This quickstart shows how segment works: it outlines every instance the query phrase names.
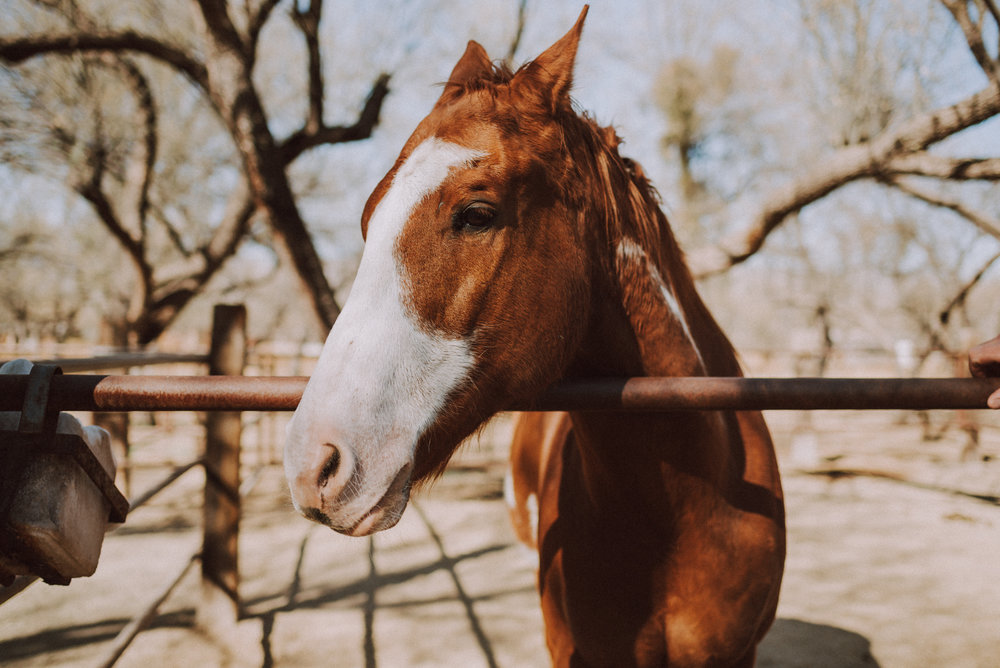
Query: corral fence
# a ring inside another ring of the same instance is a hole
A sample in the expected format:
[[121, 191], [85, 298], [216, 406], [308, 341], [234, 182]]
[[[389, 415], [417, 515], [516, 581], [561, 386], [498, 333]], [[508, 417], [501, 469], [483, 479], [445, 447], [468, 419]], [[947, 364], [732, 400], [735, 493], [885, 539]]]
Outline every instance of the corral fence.
[[[178, 363], [206, 365], [208, 376], [139, 375], [55, 374], [49, 382], [47, 401], [50, 410], [118, 413], [132, 411], [206, 411], [204, 453], [192, 460], [174, 467], [163, 479], [130, 500], [130, 511], [140, 507], [192, 469], [201, 468], [205, 471], [202, 548], [187, 560], [180, 572], [117, 636], [101, 665], [112, 666], [136, 636], [154, 621], [160, 606], [197, 562], [201, 564], [203, 596], [196, 614], [199, 626], [222, 633], [240, 617], [238, 550], [240, 499], [253, 483], [252, 475], [241, 485], [240, 462], [244, 423], [240, 414], [245, 411], [271, 412], [295, 410], [306, 383], [307, 376], [244, 376], [247, 355], [246, 312], [243, 306], [220, 305], [215, 308], [210, 349], [208, 355], [117, 355], [94, 359], [53, 359], [66, 372], [95, 371]], [[944, 378], [631, 378], [578, 381], [556, 385], [537, 399], [509, 407], [513, 410], [616, 410], [635, 411], [710, 410], [890, 410], [985, 409], [987, 397], [1000, 387], [1000, 379]], [[28, 377], [0, 375], [0, 411], [18, 411], [24, 406]], [[0, 604], [32, 582], [24, 578], [0, 591]], [[273, 451], [263, 459], [272, 463], [278, 459]]]
[[[210, 631], [235, 624], [239, 614], [238, 538], [241, 495], [248, 493], [249, 484], [241, 488], [240, 457], [244, 426], [239, 411], [210, 411], [204, 419], [204, 449], [195, 458], [175, 466], [161, 479], [128, 501], [128, 511], [132, 512], [146, 504], [193, 469], [202, 469], [205, 475], [201, 548], [184, 561], [183, 569], [117, 635], [99, 665], [112, 666], [137, 635], [154, 621], [160, 607], [194, 566], [201, 563], [202, 595], [196, 614], [199, 626]], [[210, 348], [208, 354], [116, 354], [93, 358], [74, 358], [42, 361], [37, 367], [54, 363], [59, 370], [47, 380], [48, 396], [41, 398], [43, 410], [53, 412], [71, 410], [58, 400], [57, 387], [62, 379], [82, 377], [61, 372], [150, 367], [157, 365], [196, 365], [205, 367], [209, 374], [237, 376], [243, 375], [247, 356], [246, 313], [244, 306], [218, 305], [214, 311]], [[26, 411], [32, 399], [26, 395], [28, 376], [5, 376], [8, 382], [0, 383], [3, 410]], [[0, 603], [5, 602], [38, 580], [32, 576], [20, 576], [7, 586], [0, 588]], [[112, 426], [122, 437], [121, 423]], [[119, 451], [130, 452], [127, 442]], [[141, 379], [141, 375], [120, 377]], [[161, 410], [153, 405], [149, 411]], [[105, 409], [95, 408], [95, 414]]]

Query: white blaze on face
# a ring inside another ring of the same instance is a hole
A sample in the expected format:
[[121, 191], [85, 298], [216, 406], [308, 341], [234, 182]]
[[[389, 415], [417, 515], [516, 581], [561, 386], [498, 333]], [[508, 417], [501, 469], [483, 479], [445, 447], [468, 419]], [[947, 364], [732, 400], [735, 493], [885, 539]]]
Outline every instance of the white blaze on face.
[[316, 452], [327, 442], [347, 451], [356, 464], [357, 476], [353, 483], [361, 486], [346, 513], [362, 512], [378, 501], [399, 470], [411, 461], [417, 439], [433, 422], [450, 392], [465, 379], [473, 363], [469, 342], [432, 333], [406, 307], [405, 290], [421, 288], [409, 285], [398, 256], [397, 242], [416, 205], [439, 188], [451, 169], [466, 164], [480, 156], [479, 152], [432, 137], [419, 145], [398, 169], [388, 190], [369, 219], [366, 245], [350, 296], [328, 337], [315, 370], [290, 424], [286, 453], [286, 471], [295, 498], [296, 476], [309, 466], [315, 466]]

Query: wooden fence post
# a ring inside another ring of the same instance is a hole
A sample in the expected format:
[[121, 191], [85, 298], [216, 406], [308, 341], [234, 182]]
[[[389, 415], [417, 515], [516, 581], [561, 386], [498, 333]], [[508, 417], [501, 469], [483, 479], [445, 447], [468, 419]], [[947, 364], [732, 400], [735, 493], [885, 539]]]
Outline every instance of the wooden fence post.
[[[238, 534], [240, 515], [240, 460], [241, 416], [240, 412], [208, 412], [206, 420], [206, 440], [204, 464], [206, 475], [204, 502], [204, 538], [202, 556], [202, 598], [197, 614], [197, 625], [219, 638], [235, 627], [239, 614]], [[214, 310], [209, 365], [209, 375], [243, 375], [246, 355], [246, 310], [244, 305], [216, 305]]]

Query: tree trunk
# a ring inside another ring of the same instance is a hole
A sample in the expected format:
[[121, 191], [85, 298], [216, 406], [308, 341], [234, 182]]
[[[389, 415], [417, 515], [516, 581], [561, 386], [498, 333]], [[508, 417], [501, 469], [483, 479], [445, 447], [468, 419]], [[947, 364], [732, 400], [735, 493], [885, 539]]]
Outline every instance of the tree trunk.
[[285, 163], [278, 146], [270, 131], [262, 105], [252, 82], [252, 68], [238, 45], [221, 43], [216, 29], [210, 25], [208, 39], [211, 47], [206, 56], [209, 90], [216, 105], [228, 126], [244, 164], [252, 194], [258, 206], [264, 210], [310, 296], [315, 313], [320, 323], [329, 330], [340, 311], [335, 295], [326, 278], [321, 261], [296, 204], [285, 170]]

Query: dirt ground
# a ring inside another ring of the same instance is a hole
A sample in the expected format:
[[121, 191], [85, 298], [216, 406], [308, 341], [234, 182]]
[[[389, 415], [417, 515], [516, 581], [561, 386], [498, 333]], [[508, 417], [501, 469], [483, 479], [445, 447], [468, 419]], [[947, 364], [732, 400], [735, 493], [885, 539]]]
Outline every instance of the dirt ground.
[[[242, 621], [215, 638], [197, 629], [193, 611], [200, 594], [197, 567], [183, 579], [152, 626], [123, 654], [118, 666], [350, 667], [463, 666], [539, 667], [548, 665], [534, 586], [534, 555], [514, 543], [501, 496], [503, 463], [492, 446], [472, 447], [429, 493], [419, 495], [397, 528], [369, 539], [348, 539], [298, 517], [290, 508], [280, 467], [267, 468], [246, 502], [241, 537]], [[977, 451], [961, 456], [966, 444], [960, 430], [932, 443], [921, 442], [919, 424], [894, 414], [769, 414], [783, 463], [788, 515], [789, 551], [778, 621], [760, 648], [759, 665], [765, 668], [934, 666], [990, 668], [1000, 665], [1000, 423], [992, 414]], [[34, 586], [0, 607], [0, 666], [99, 666], [117, 632], [180, 571], [199, 544], [200, 472], [191, 471], [178, 486], [132, 515], [125, 526], [107, 538], [97, 574], [66, 587]]]

